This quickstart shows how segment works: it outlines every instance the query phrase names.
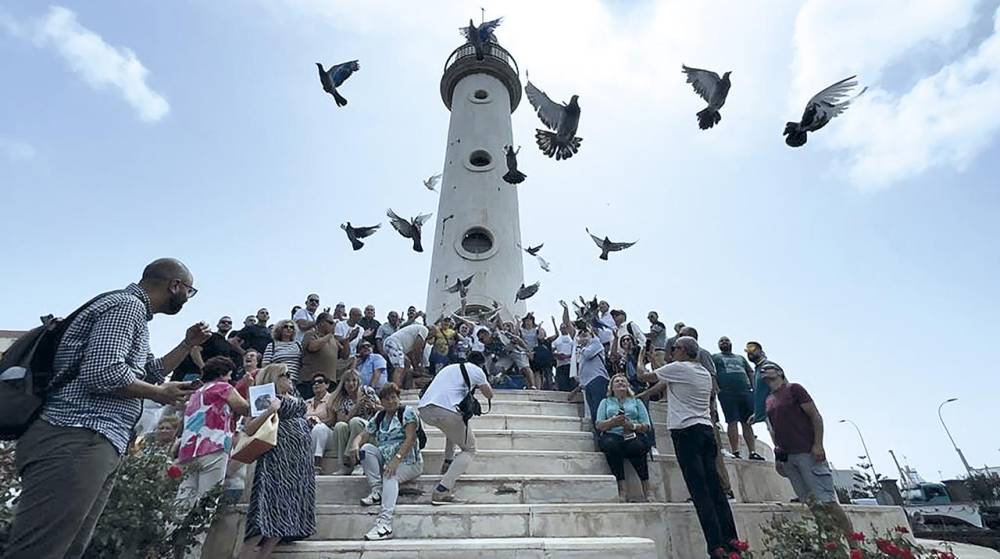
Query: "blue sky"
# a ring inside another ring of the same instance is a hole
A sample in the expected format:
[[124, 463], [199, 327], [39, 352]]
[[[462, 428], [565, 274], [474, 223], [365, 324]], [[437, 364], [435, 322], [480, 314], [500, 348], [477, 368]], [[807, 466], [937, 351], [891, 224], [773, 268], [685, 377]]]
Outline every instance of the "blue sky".
[[[438, 83], [446, 56], [461, 42], [455, 29], [484, 6], [488, 17], [507, 17], [496, 35], [554, 100], [580, 94], [583, 147], [566, 163], [546, 159], [531, 145], [537, 121], [525, 101], [512, 117], [527, 182], [519, 187], [523, 239], [544, 244], [551, 274], [525, 260], [526, 281], [542, 280], [542, 289], [529, 305], [541, 318], [556, 314], [559, 299], [598, 294], [642, 323], [647, 310], [697, 326], [707, 347], [724, 334], [739, 344], [754, 338], [813, 394], [827, 421], [827, 450], [836, 466], [847, 467], [862, 450], [853, 429], [835, 421], [846, 416], [861, 425], [880, 472], [893, 472], [890, 447], [930, 479], [962, 472], [935, 414], [945, 397], [961, 398], [944, 412], [958, 443], [975, 465], [1000, 463], [995, 406], [1000, 383], [981, 354], [997, 338], [998, 220], [1000, 53], [996, 0], [881, 2], [809, 0], [762, 11], [752, 6], [731, 7], [726, 15], [684, 2], [444, 2], [424, 12], [387, 2], [285, 2], [67, 3], [6, 2], [0, 8], [0, 54], [5, 72], [0, 97], [0, 192], [7, 265], [0, 279], [0, 329], [28, 329], [42, 313], [65, 313], [95, 293], [133, 281], [151, 258], [176, 255], [192, 268], [200, 292], [177, 317], [157, 317], [150, 327], [155, 351], [170, 349], [188, 324], [229, 314], [238, 322], [264, 305], [278, 318], [314, 290], [327, 303], [375, 304], [379, 314], [425, 302], [430, 253], [414, 254], [383, 217], [387, 206], [407, 215], [436, 210], [437, 200], [419, 181], [442, 168], [449, 114], [439, 98]], [[855, 72], [870, 89], [855, 106], [796, 151], [784, 146], [779, 132], [816, 90]], [[732, 72], [733, 87], [718, 128], [699, 132], [693, 114], [704, 107], [680, 74], [680, 63]], [[362, 68], [342, 90], [351, 104], [338, 110], [319, 87], [313, 62], [333, 63], [359, 58]], [[363, 252], [352, 252], [338, 225], [346, 221], [384, 224]], [[584, 229], [639, 243], [601, 263]]]

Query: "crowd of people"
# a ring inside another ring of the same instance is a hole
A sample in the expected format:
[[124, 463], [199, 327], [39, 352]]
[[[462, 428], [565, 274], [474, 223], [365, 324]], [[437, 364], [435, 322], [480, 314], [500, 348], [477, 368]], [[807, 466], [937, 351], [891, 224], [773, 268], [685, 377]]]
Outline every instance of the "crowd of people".
[[[651, 499], [648, 461], [658, 453], [649, 401], [667, 401], [667, 429], [712, 557], [736, 551], [737, 534], [729, 504], [733, 496], [723, 458], [716, 402], [720, 403], [728, 430], [729, 458], [741, 460], [740, 429], [749, 460], [765, 460], [756, 450], [754, 424], [765, 422], [775, 443], [776, 469], [789, 479], [798, 498], [825, 506], [851, 532], [850, 522], [838, 505], [824, 451], [822, 417], [803, 386], [787, 382], [780, 366], [768, 359], [760, 342], [746, 342], [745, 357], [733, 352], [730, 338], [721, 337], [715, 355], [699, 345], [697, 329], [678, 322], [671, 333], [652, 311], [644, 328], [604, 301], [567, 306], [549, 334], [531, 313], [512, 319], [501, 306], [472, 316], [460, 312], [431, 319], [411, 305], [402, 317], [392, 310], [381, 323], [373, 306], [323, 308], [316, 293], [272, 325], [268, 308], [246, 317], [237, 331], [230, 316], [220, 317], [213, 332], [202, 322], [189, 328], [183, 341], [161, 360], [149, 354], [147, 322], [157, 313], [176, 314], [197, 291], [188, 268], [176, 260], [162, 259], [148, 265], [139, 282], [91, 302], [68, 329], [57, 351], [56, 370], [69, 377], [49, 396], [41, 416], [21, 439], [16, 454], [24, 488], [6, 558], [80, 556], [106, 501], [121, 454], [149, 445], [167, 449], [186, 472], [176, 498], [185, 508], [222, 483], [235, 499], [250, 486], [246, 538], [240, 557], [268, 557], [279, 542], [307, 538], [315, 532], [316, 474], [365, 475], [371, 491], [359, 503], [381, 509], [366, 539], [389, 539], [400, 485], [423, 474], [424, 424], [436, 427], [446, 436], [442, 478], [431, 493], [434, 506], [458, 502], [454, 488], [477, 454], [471, 396], [476, 391], [491, 400], [495, 389], [547, 389], [583, 397], [596, 442], [626, 499], [625, 461], [636, 471], [645, 499]], [[254, 461], [252, 483], [246, 483], [247, 465], [231, 458], [239, 440], [276, 427], [276, 445]], [[273, 384], [275, 395], [258, 414], [251, 414], [250, 386]], [[422, 389], [416, 406], [401, 403], [402, 389]], [[335, 457], [335, 471], [323, 471], [326, 457]]]

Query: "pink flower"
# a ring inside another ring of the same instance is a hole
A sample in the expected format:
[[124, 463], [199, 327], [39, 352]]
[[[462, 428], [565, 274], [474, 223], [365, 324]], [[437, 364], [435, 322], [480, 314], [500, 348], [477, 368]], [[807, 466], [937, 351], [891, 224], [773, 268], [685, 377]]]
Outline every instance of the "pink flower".
[[902, 534], [906, 534], [909, 533], [909, 529], [906, 527], [901, 525], [895, 527], [895, 531]]
[[747, 541], [743, 541], [735, 539], [730, 542], [731, 546], [735, 547], [738, 551], [743, 552], [749, 550], [749, 544]]
[[823, 547], [827, 550], [834, 550], [838, 548], [838, 544], [836, 542], [830, 541], [831, 542], [826, 542]]
[[864, 533], [860, 532], [854, 532], [849, 535], [849, 539], [852, 541], [859, 542], [865, 541], [866, 537]]
[[850, 552], [850, 559], [863, 559], [864, 557], [862, 550], [858, 549], [852, 549]]
[[183, 474], [182, 470], [179, 466], [175, 464], [171, 464], [167, 470], [167, 476], [171, 479], [180, 479]]

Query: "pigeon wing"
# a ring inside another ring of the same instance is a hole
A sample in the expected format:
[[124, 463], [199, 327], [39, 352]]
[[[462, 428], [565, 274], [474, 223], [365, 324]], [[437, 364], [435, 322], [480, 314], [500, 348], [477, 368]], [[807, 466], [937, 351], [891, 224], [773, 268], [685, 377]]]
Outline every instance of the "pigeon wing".
[[551, 130], [558, 130], [564, 114], [564, 106], [553, 102], [544, 92], [540, 90], [528, 80], [525, 90], [529, 101], [543, 123]]
[[373, 226], [365, 227], [360, 227], [354, 228], [354, 233], [356, 237], [361, 238], [369, 237], [373, 234], [380, 228], [381, 224], [380, 223]]
[[461, 286], [460, 281], [456, 281], [456, 283], [452, 285], [445, 289], [446, 292], [451, 293], [458, 293], [460, 290]]
[[711, 102], [711, 98], [721, 79], [717, 73], [707, 70], [689, 67], [682, 65], [682, 70], [687, 76], [687, 82], [691, 84], [696, 93], [700, 96], [707, 102]]
[[[855, 74], [829, 86], [812, 97], [807, 105], [807, 113], [810, 107], [814, 107], [817, 113], [813, 119], [817, 121], [827, 121], [844, 112], [852, 100], [848, 97], [858, 85]], [[864, 92], [868, 88], [864, 89], [858, 95]]]
[[423, 225], [433, 214], [431, 212], [426, 214], [421, 214], [415, 217], [413, 221], [414, 224], [419, 227]]
[[598, 247], [603, 249], [604, 247], [604, 241], [598, 237], [589, 232], [589, 229], [585, 229], [595, 243]]
[[354, 72], [353, 67], [359, 61], [355, 60], [335, 65], [328, 70], [328, 73], [334, 86], [339, 87]]
[[502, 17], [483, 23], [479, 27], [479, 34], [482, 41], [485, 41], [492, 37], [495, 30], [501, 23], [503, 18]]
[[442, 176], [443, 174], [439, 173], [431, 176], [423, 183], [430, 188], [436, 185]]
[[626, 249], [634, 245], [637, 241], [633, 242], [611, 242], [607, 250], [612, 251], [618, 251]]
[[392, 226], [402, 235], [405, 237], [411, 237], [414, 230], [413, 226], [406, 220], [396, 215], [390, 208], [387, 212], [387, 216], [390, 218]]

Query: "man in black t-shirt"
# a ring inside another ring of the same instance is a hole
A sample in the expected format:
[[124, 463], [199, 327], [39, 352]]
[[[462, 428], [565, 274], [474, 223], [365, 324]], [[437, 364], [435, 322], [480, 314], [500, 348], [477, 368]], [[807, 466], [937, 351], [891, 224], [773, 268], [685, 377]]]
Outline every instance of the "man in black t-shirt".
[[375, 347], [376, 334], [381, 324], [375, 317], [375, 306], [368, 304], [364, 310], [364, 315], [358, 322], [362, 327], [365, 332], [370, 331], [370, 335], [363, 336], [363, 341], [367, 341]]
[[236, 334], [237, 338], [242, 341], [241, 347], [244, 351], [252, 348], [262, 355], [268, 345], [272, 340], [272, 335], [267, 326], [267, 322], [269, 318], [269, 311], [265, 308], [261, 308], [257, 314], [257, 324], [245, 326], [241, 331]]

